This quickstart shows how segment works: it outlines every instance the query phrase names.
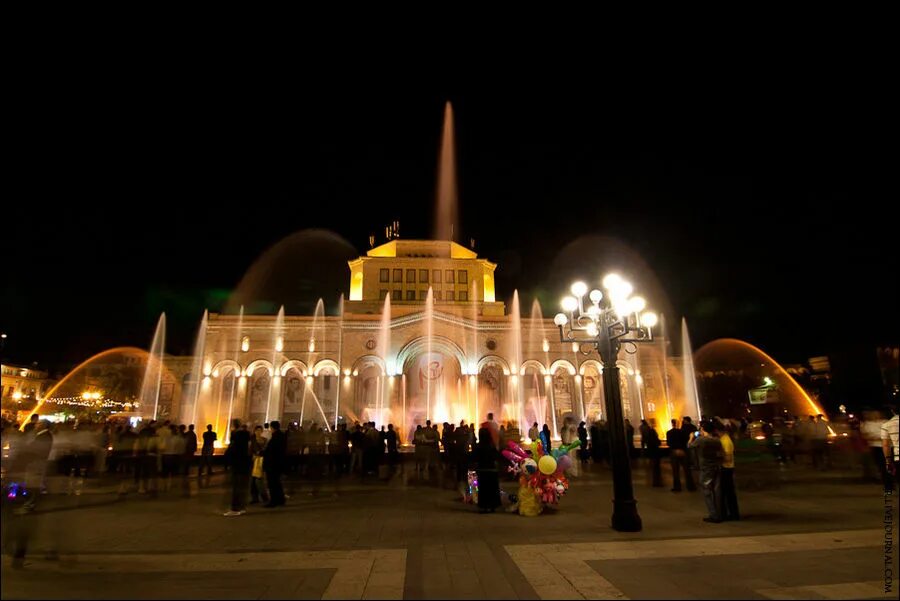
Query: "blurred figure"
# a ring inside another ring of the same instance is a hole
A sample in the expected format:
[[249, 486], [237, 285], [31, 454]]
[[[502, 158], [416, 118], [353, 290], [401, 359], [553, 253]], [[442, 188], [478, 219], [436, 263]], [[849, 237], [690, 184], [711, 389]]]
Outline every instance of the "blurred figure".
[[635, 430], [629, 419], [624, 419], [626, 438], [626, 442], [628, 449], [629, 457], [633, 459], [635, 457], [636, 451], [634, 445], [634, 436]]
[[687, 454], [688, 436], [684, 429], [678, 428], [676, 419], [671, 420], [672, 428], [666, 432], [667, 444], [670, 450], [670, 460], [673, 476], [673, 485], [672, 492], [680, 492], [682, 488], [680, 473], [684, 471], [686, 486], [688, 491], [693, 491], [696, 489], [690, 464]]
[[720, 432], [719, 438], [723, 451], [723, 458], [721, 472], [721, 516], [724, 521], [736, 520], [740, 519], [736, 494], [734, 475], [734, 444], [727, 428]]
[[[212, 472], [212, 466], [215, 447], [215, 443], [217, 440], [217, 433], [213, 431], [213, 424], [208, 424], [205, 431], [202, 436], [203, 444], [201, 450], [201, 462], [198, 471], [198, 479], [202, 484], [209, 485]], [[202, 480], [204, 469], [206, 473], [205, 484]]]
[[[10, 515], [5, 516], [4, 522], [8, 522], [8, 537], [11, 538], [13, 554], [12, 568], [23, 568], [29, 541], [35, 537], [40, 517], [35, 511], [41, 498], [40, 488], [45, 476], [51, 449], [53, 444], [53, 438], [48, 420], [39, 420], [24, 438], [24, 444], [16, 455], [15, 464], [11, 466], [10, 482], [16, 484], [18, 495], [15, 499], [16, 505]], [[51, 528], [51, 534], [58, 533], [58, 528]], [[57, 555], [57, 549], [50, 549], [50, 554]], [[3, 502], [9, 502], [8, 496]]]
[[654, 428], [647, 424], [647, 427], [642, 435], [642, 441], [646, 440], [645, 446], [647, 455], [649, 459], [649, 467], [651, 478], [651, 485], [654, 487], [662, 487], [660, 450], [661, 442], [658, 434]]
[[864, 459], [866, 463], [865, 474], [868, 480], [874, 478], [876, 474], [883, 484], [885, 491], [892, 489], [892, 479], [889, 470], [891, 454], [885, 455], [883, 447], [882, 432], [886, 421], [878, 410], [865, 410], [863, 414], [863, 419], [860, 425], [860, 431], [869, 451]]
[[264, 451], [268, 441], [263, 434], [263, 426], [257, 425], [254, 429], [253, 434], [250, 440], [250, 453], [252, 458], [253, 464], [251, 471], [250, 488], [251, 499], [250, 504], [257, 504], [262, 497], [263, 503], [268, 503], [269, 497], [265, 482], [264, 465]]
[[539, 432], [538, 423], [535, 421], [528, 431], [528, 437], [532, 442], [538, 440]]
[[286, 456], [286, 437], [280, 426], [280, 422], [276, 420], [270, 423], [271, 435], [270, 439], [264, 450], [264, 460], [263, 464], [269, 489], [270, 500], [265, 507], [277, 507], [285, 504], [285, 497], [281, 482]]
[[229, 467], [231, 472], [232, 485], [231, 506], [224, 516], [238, 516], [246, 513], [247, 494], [251, 469], [250, 438], [249, 432], [241, 427], [241, 419], [233, 419], [230, 443], [226, 452], [226, 463]]
[[885, 458], [884, 466], [887, 473], [887, 477], [884, 482], [886, 493], [892, 492], [896, 485], [897, 471], [897, 467], [900, 462], [900, 433], [897, 432], [900, 427], [900, 417], [898, 417], [898, 408], [896, 403], [889, 405], [888, 409], [891, 414], [891, 418], [885, 421], [881, 428], [882, 448], [882, 452]]
[[700, 471], [700, 481], [708, 514], [702, 521], [714, 523], [722, 522], [721, 505], [721, 469], [723, 457], [723, 450], [722, 445], [715, 434], [715, 430], [711, 422], [703, 421], [699, 436], [693, 436], [689, 444], [689, 448], [696, 449]]
[[493, 512], [501, 505], [498, 469], [497, 467], [500, 454], [494, 445], [490, 429], [483, 426], [479, 431], [478, 440], [474, 454], [478, 480], [478, 504], [480, 513]]
[[577, 435], [580, 442], [578, 451], [578, 455], [580, 462], [583, 466], [588, 464], [589, 453], [588, 448], [588, 432], [586, 426], [586, 422], [582, 421], [579, 424], [577, 431]]
[[827, 424], [824, 420], [824, 415], [820, 414], [813, 421], [811, 418], [811, 437], [813, 460], [813, 467], [819, 469], [827, 469], [831, 467], [830, 454], [828, 444], [828, 429]]

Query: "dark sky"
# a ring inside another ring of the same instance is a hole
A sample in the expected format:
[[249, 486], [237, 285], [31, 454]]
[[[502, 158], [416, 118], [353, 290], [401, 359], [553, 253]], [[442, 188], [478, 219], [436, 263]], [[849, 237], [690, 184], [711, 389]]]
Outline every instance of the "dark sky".
[[[203, 308], [218, 309], [256, 258], [286, 235], [308, 228], [327, 228], [341, 235], [361, 252], [368, 248], [367, 236], [399, 218], [403, 237], [427, 237], [431, 231], [443, 103], [452, 100], [456, 115], [462, 240], [476, 237], [478, 253], [498, 263], [498, 297], [508, 301], [516, 287], [529, 308], [535, 294], [545, 305], [557, 303], [571, 277], [560, 269], [562, 250], [575, 240], [583, 262], [568, 263], [571, 275], [599, 276], [611, 238], [640, 256], [665, 290], [675, 315], [687, 315], [695, 345], [725, 336], [745, 338], [786, 363], [829, 352], [869, 352], [874, 344], [899, 341], [897, 236], [895, 160], [883, 132], [888, 107], [884, 84], [849, 66], [639, 82], [639, 87], [608, 85], [579, 87], [530, 79], [461, 85], [458, 79], [436, 85], [346, 80], [334, 85], [295, 73], [276, 78], [249, 69], [183, 67], [164, 70], [140, 63], [125, 70], [106, 65], [83, 68], [63, 61], [40, 75], [30, 74], [15, 89], [16, 118], [8, 143], [2, 241], [5, 274], [0, 306], [0, 327], [9, 334], [3, 360], [63, 365], [115, 345], [148, 346], [160, 310], [170, 315], [169, 352], [188, 352]], [[337, 261], [338, 278], [346, 283], [347, 268]]]

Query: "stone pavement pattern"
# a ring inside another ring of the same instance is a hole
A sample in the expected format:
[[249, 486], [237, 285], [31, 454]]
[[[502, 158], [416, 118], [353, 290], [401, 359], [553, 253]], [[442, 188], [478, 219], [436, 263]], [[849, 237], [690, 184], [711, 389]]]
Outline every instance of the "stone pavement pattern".
[[799, 471], [788, 474], [789, 483], [760, 491], [741, 491], [742, 522], [715, 524], [702, 523], [703, 503], [699, 493], [675, 494], [643, 485], [641, 472], [636, 472], [636, 494], [644, 524], [643, 533], [618, 533], [608, 528], [611, 493], [609, 474], [598, 470], [573, 483], [558, 510], [532, 519], [503, 513], [481, 515], [460, 502], [452, 490], [400, 481], [391, 484], [346, 482], [338, 489], [326, 484], [314, 498], [302, 486], [283, 508], [268, 510], [254, 507], [243, 517], [223, 518], [225, 491], [221, 486], [195, 491], [192, 500], [173, 496], [152, 500], [132, 496], [119, 503], [103, 492], [65, 500], [70, 505], [41, 518], [49, 523], [64, 524], [66, 535], [58, 544], [63, 563], [42, 558], [49, 541], [46, 523], [23, 570], [13, 570], [5, 557], [2, 569], [2, 598], [364, 598], [407, 599], [672, 598], [897, 598], [882, 593], [882, 496], [877, 485], [861, 484], [842, 473], [815, 474]]

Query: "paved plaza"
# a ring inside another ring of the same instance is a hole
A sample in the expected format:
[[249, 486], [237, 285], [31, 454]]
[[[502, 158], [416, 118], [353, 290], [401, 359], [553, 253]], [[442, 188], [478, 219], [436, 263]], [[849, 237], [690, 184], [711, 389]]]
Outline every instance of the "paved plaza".
[[[60, 496], [42, 513], [25, 568], [13, 569], [7, 556], [2, 567], [2, 598], [162, 598], [439, 599], [718, 598], [785, 599], [896, 598], [896, 588], [884, 594], [884, 499], [878, 484], [861, 482], [855, 472], [836, 470], [825, 472], [768, 466], [739, 479], [742, 522], [704, 524], [702, 494], [647, 487], [643, 469], [635, 471], [635, 488], [644, 527], [641, 533], [619, 533], [608, 528], [612, 493], [609, 472], [599, 468], [574, 481], [558, 508], [533, 519], [505, 513], [481, 515], [451, 490], [399, 476], [389, 483], [345, 479], [339, 487], [325, 482], [314, 497], [304, 482], [283, 507], [270, 510], [253, 505], [245, 516], [224, 518], [226, 490], [221, 476], [186, 500], [175, 491], [152, 500], [132, 494], [119, 502], [111, 490], [88, 487], [81, 496]], [[58, 560], [44, 557], [53, 546], [61, 552]], [[897, 552], [893, 553], [893, 574], [897, 574]]]

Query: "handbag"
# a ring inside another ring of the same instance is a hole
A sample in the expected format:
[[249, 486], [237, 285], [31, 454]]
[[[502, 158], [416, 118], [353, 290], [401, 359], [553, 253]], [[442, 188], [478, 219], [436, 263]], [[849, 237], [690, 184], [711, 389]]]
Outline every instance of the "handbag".
[[263, 456], [254, 456], [253, 461], [252, 474], [251, 472], [252, 477], [257, 478], [264, 478], [263, 465]]

